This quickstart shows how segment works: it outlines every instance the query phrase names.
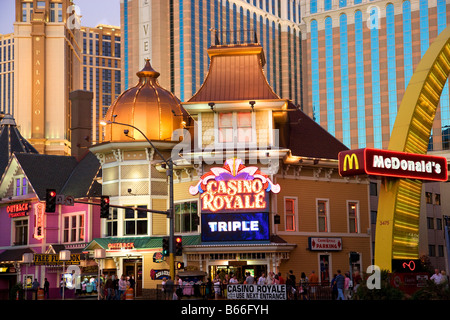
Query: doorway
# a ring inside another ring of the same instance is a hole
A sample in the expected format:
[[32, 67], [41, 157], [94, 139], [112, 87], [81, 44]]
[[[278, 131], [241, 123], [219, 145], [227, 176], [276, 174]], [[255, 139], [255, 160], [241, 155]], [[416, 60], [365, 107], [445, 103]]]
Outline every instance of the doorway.
[[123, 261], [124, 265], [123, 266], [124, 274], [126, 277], [130, 277], [130, 279], [133, 279], [135, 283], [134, 286], [135, 296], [141, 296], [142, 294], [142, 259], [138, 258], [139, 259], [124, 259]]

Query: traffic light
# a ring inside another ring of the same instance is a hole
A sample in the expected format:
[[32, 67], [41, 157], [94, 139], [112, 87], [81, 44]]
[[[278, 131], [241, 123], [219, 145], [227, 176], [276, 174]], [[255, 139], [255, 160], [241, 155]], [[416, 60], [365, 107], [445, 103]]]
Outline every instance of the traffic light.
[[175, 255], [177, 256], [181, 256], [182, 254], [182, 237], [180, 236], [181, 237], [176, 237], [175, 242], [176, 246], [175, 251]]
[[109, 216], [109, 211], [110, 201], [109, 196], [101, 196], [100, 213], [100, 218], [108, 218]]
[[162, 253], [164, 257], [169, 255], [169, 237], [163, 237], [162, 240]]
[[46, 212], [55, 212], [56, 206], [56, 190], [54, 189], [47, 189], [46, 192]]
[[177, 270], [184, 269], [184, 263], [182, 262], [176, 262], [176, 268]]

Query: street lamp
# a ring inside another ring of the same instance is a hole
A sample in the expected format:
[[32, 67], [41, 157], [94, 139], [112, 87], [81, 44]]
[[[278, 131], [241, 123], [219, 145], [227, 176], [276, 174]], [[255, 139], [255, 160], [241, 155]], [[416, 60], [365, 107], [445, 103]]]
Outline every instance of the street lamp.
[[63, 281], [61, 285], [63, 285], [62, 296], [62, 300], [65, 300], [65, 289], [66, 285], [65, 272], [65, 262], [70, 260], [71, 258], [71, 252], [68, 250], [61, 250], [59, 253], [59, 260], [62, 261], [63, 261]]
[[174, 249], [174, 226], [173, 222], [174, 214], [174, 202], [173, 179], [173, 161], [171, 158], [167, 159], [160, 152], [140, 129], [132, 125], [118, 122], [114, 121], [102, 120], [99, 125], [115, 124], [130, 127], [138, 131], [147, 141], [167, 166], [168, 167], [167, 174], [169, 177], [169, 210], [167, 210], [167, 215], [169, 219], [170, 226], [169, 227], [169, 265], [170, 275], [173, 280], [175, 277], [175, 272]]

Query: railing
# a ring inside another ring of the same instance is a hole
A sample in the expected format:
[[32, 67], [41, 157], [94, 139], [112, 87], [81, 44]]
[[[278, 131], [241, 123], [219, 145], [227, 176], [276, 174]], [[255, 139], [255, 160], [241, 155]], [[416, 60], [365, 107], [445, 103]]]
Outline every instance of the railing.
[[[220, 299], [227, 299], [226, 292], [226, 287], [221, 286], [217, 293], [213, 284], [207, 284], [203, 283], [201, 284], [196, 284], [174, 285], [171, 291], [162, 285], [157, 285], [156, 296], [156, 300], [170, 300], [177, 299], [184, 300], [188, 299], [197, 300]], [[301, 286], [296, 285], [292, 291], [292, 286], [287, 286], [287, 296], [288, 300], [331, 300], [337, 298], [337, 292], [335, 297], [328, 283], [320, 284], [322, 283], [308, 283], [308, 285], [302, 290]]]

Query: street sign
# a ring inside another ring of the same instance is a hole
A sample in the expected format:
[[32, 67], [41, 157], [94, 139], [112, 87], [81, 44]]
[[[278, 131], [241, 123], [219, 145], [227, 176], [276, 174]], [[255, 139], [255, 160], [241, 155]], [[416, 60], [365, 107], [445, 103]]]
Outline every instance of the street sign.
[[60, 194], [56, 195], [56, 204], [64, 205], [69, 206], [74, 206], [74, 197], [69, 195], [70, 196], [62, 195], [58, 195]]

